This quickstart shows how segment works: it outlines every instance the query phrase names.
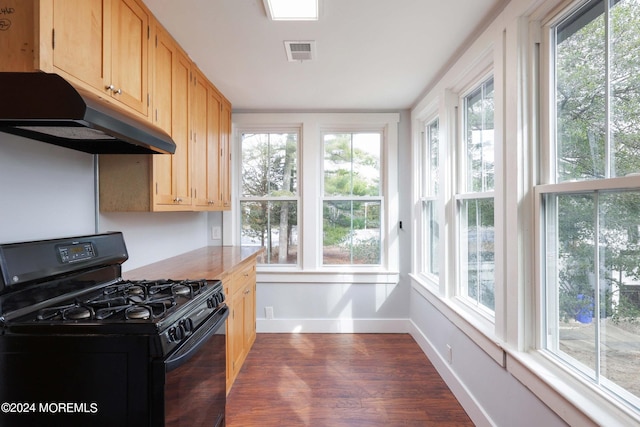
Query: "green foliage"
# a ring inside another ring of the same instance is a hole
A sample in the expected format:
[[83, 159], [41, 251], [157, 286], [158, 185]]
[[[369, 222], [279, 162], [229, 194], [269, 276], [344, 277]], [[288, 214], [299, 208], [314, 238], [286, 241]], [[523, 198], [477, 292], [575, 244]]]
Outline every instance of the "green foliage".
[[380, 264], [380, 239], [376, 238], [370, 238], [359, 242], [353, 245], [352, 252], [353, 254], [354, 264]]

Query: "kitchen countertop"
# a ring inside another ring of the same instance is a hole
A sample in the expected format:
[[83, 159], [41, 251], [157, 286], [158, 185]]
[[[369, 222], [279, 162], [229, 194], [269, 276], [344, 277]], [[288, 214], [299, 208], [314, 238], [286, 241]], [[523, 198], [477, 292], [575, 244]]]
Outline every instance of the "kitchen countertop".
[[208, 246], [172, 257], [141, 267], [123, 273], [123, 278], [131, 280], [150, 279], [173, 279], [177, 280], [192, 279], [223, 279], [230, 273], [233, 268], [248, 259], [257, 257], [263, 254], [265, 248], [257, 246]]

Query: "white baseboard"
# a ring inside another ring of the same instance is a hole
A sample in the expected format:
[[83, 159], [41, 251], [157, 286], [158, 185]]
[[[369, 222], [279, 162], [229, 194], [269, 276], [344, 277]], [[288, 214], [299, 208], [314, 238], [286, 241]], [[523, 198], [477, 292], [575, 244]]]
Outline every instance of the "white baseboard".
[[256, 322], [256, 329], [258, 333], [408, 333], [412, 322], [408, 319], [301, 319], [262, 319], [258, 318]]
[[441, 354], [437, 352], [431, 343], [413, 321], [410, 321], [409, 332], [428, 358], [467, 413], [476, 426], [491, 426], [495, 425], [490, 418], [464, 384], [451, 369]]

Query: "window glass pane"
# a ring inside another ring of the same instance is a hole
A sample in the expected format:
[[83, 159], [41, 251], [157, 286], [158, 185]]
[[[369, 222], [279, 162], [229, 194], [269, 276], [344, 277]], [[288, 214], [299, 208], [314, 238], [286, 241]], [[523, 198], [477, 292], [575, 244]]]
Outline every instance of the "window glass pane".
[[427, 141], [428, 161], [426, 165], [428, 168], [428, 180], [426, 188], [428, 189], [427, 195], [436, 196], [439, 194], [439, 176], [440, 172], [439, 167], [439, 124], [437, 119], [427, 126]]
[[283, 134], [267, 133], [250, 134], [244, 133], [242, 137], [242, 197], [252, 197], [294, 195], [297, 191], [297, 133], [287, 133]]
[[424, 196], [428, 199], [423, 201], [423, 214], [422, 218], [423, 236], [424, 269], [426, 273], [437, 276], [439, 271], [439, 247], [439, 207], [442, 204], [438, 198], [440, 173], [439, 160], [439, 122], [437, 118], [425, 126], [425, 142], [423, 164], [422, 164], [424, 180], [423, 187]]
[[[640, 399], [640, 386], [635, 375], [640, 369], [640, 276], [640, 191], [594, 192], [586, 194], [565, 194], [549, 195], [545, 197], [546, 215], [547, 276], [547, 320], [550, 333], [546, 346], [555, 353], [569, 357], [572, 363], [594, 380], [618, 392], [620, 387]], [[594, 243], [598, 241], [598, 253]]]
[[439, 230], [438, 211], [439, 201], [426, 201], [424, 212], [425, 219], [424, 223], [426, 228], [426, 232], [425, 251], [427, 263], [427, 272], [437, 276], [439, 273]]
[[242, 185], [240, 201], [241, 213], [241, 244], [246, 245], [262, 245], [267, 249], [266, 263], [283, 264], [296, 264], [298, 248], [297, 219], [298, 212], [297, 191], [297, 160], [298, 132], [289, 133], [243, 133], [241, 142], [242, 154]]
[[491, 78], [465, 97], [465, 118], [466, 142], [465, 152], [467, 156], [466, 161], [467, 178], [465, 192], [485, 192], [494, 190], [494, 98], [493, 78]]
[[266, 263], [285, 264], [297, 264], [298, 242], [297, 215], [297, 202], [293, 201], [240, 201], [242, 219], [241, 240], [241, 245], [257, 245], [264, 246], [267, 252]]
[[377, 196], [381, 195], [380, 184], [380, 169], [381, 133], [346, 133], [344, 134], [324, 134], [324, 196]]
[[599, 281], [600, 311], [596, 317], [600, 319], [600, 375], [614, 382], [640, 398], [640, 384], [637, 380], [637, 374], [640, 370], [640, 243], [639, 239], [640, 221], [640, 192], [624, 192], [620, 193], [603, 193], [599, 198], [599, 256], [600, 274]]
[[323, 206], [323, 264], [381, 264], [381, 236], [380, 223], [381, 203], [377, 201], [324, 201]]
[[612, 154], [611, 176], [624, 176], [628, 174], [640, 172], [640, 72], [640, 30], [640, 2], [636, 0], [621, 0], [615, 2], [610, 11], [610, 45], [611, 116], [610, 121], [613, 156]]
[[494, 294], [494, 202], [492, 198], [485, 199], [465, 200], [460, 201], [460, 269], [462, 293], [476, 304], [481, 305], [493, 311], [495, 307]]
[[557, 159], [557, 182], [598, 178], [605, 177], [606, 95], [606, 48], [604, 10], [603, 1], [588, 3], [558, 28], [556, 40], [556, 57]]

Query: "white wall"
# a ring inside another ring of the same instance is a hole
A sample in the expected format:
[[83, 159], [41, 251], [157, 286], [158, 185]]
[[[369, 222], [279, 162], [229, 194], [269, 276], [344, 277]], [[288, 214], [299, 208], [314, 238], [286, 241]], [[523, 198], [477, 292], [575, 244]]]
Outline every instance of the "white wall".
[[195, 249], [208, 245], [207, 220], [207, 213], [189, 212], [137, 213], [105, 213], [100, 215], [100, 232], [113, 231], [122, 231], [124, 236], [130, 259], [123, 264], [123, 272]]
[[0, 243], [23, 241], [89, 234], [94, 233], [94, 195], [93, 156], [83, 153], [7, 134], [0, 133], [0, 223]]
[[2, 201], [0, 209], [0, 243], [4, 243], [83, 235], [107, 231], [123, 231], [130, 258], [122, 267], [127, 270], [210, 244], [221, 244], [220, 240], [214, 241], [210, 239], [212, 225], [221, 225], [221, 213], [111, 213], [98, 216], [97, 221], [95, 216], [94, 156], [80, 152], [7, 134], [0, 133], [0, 197]]

